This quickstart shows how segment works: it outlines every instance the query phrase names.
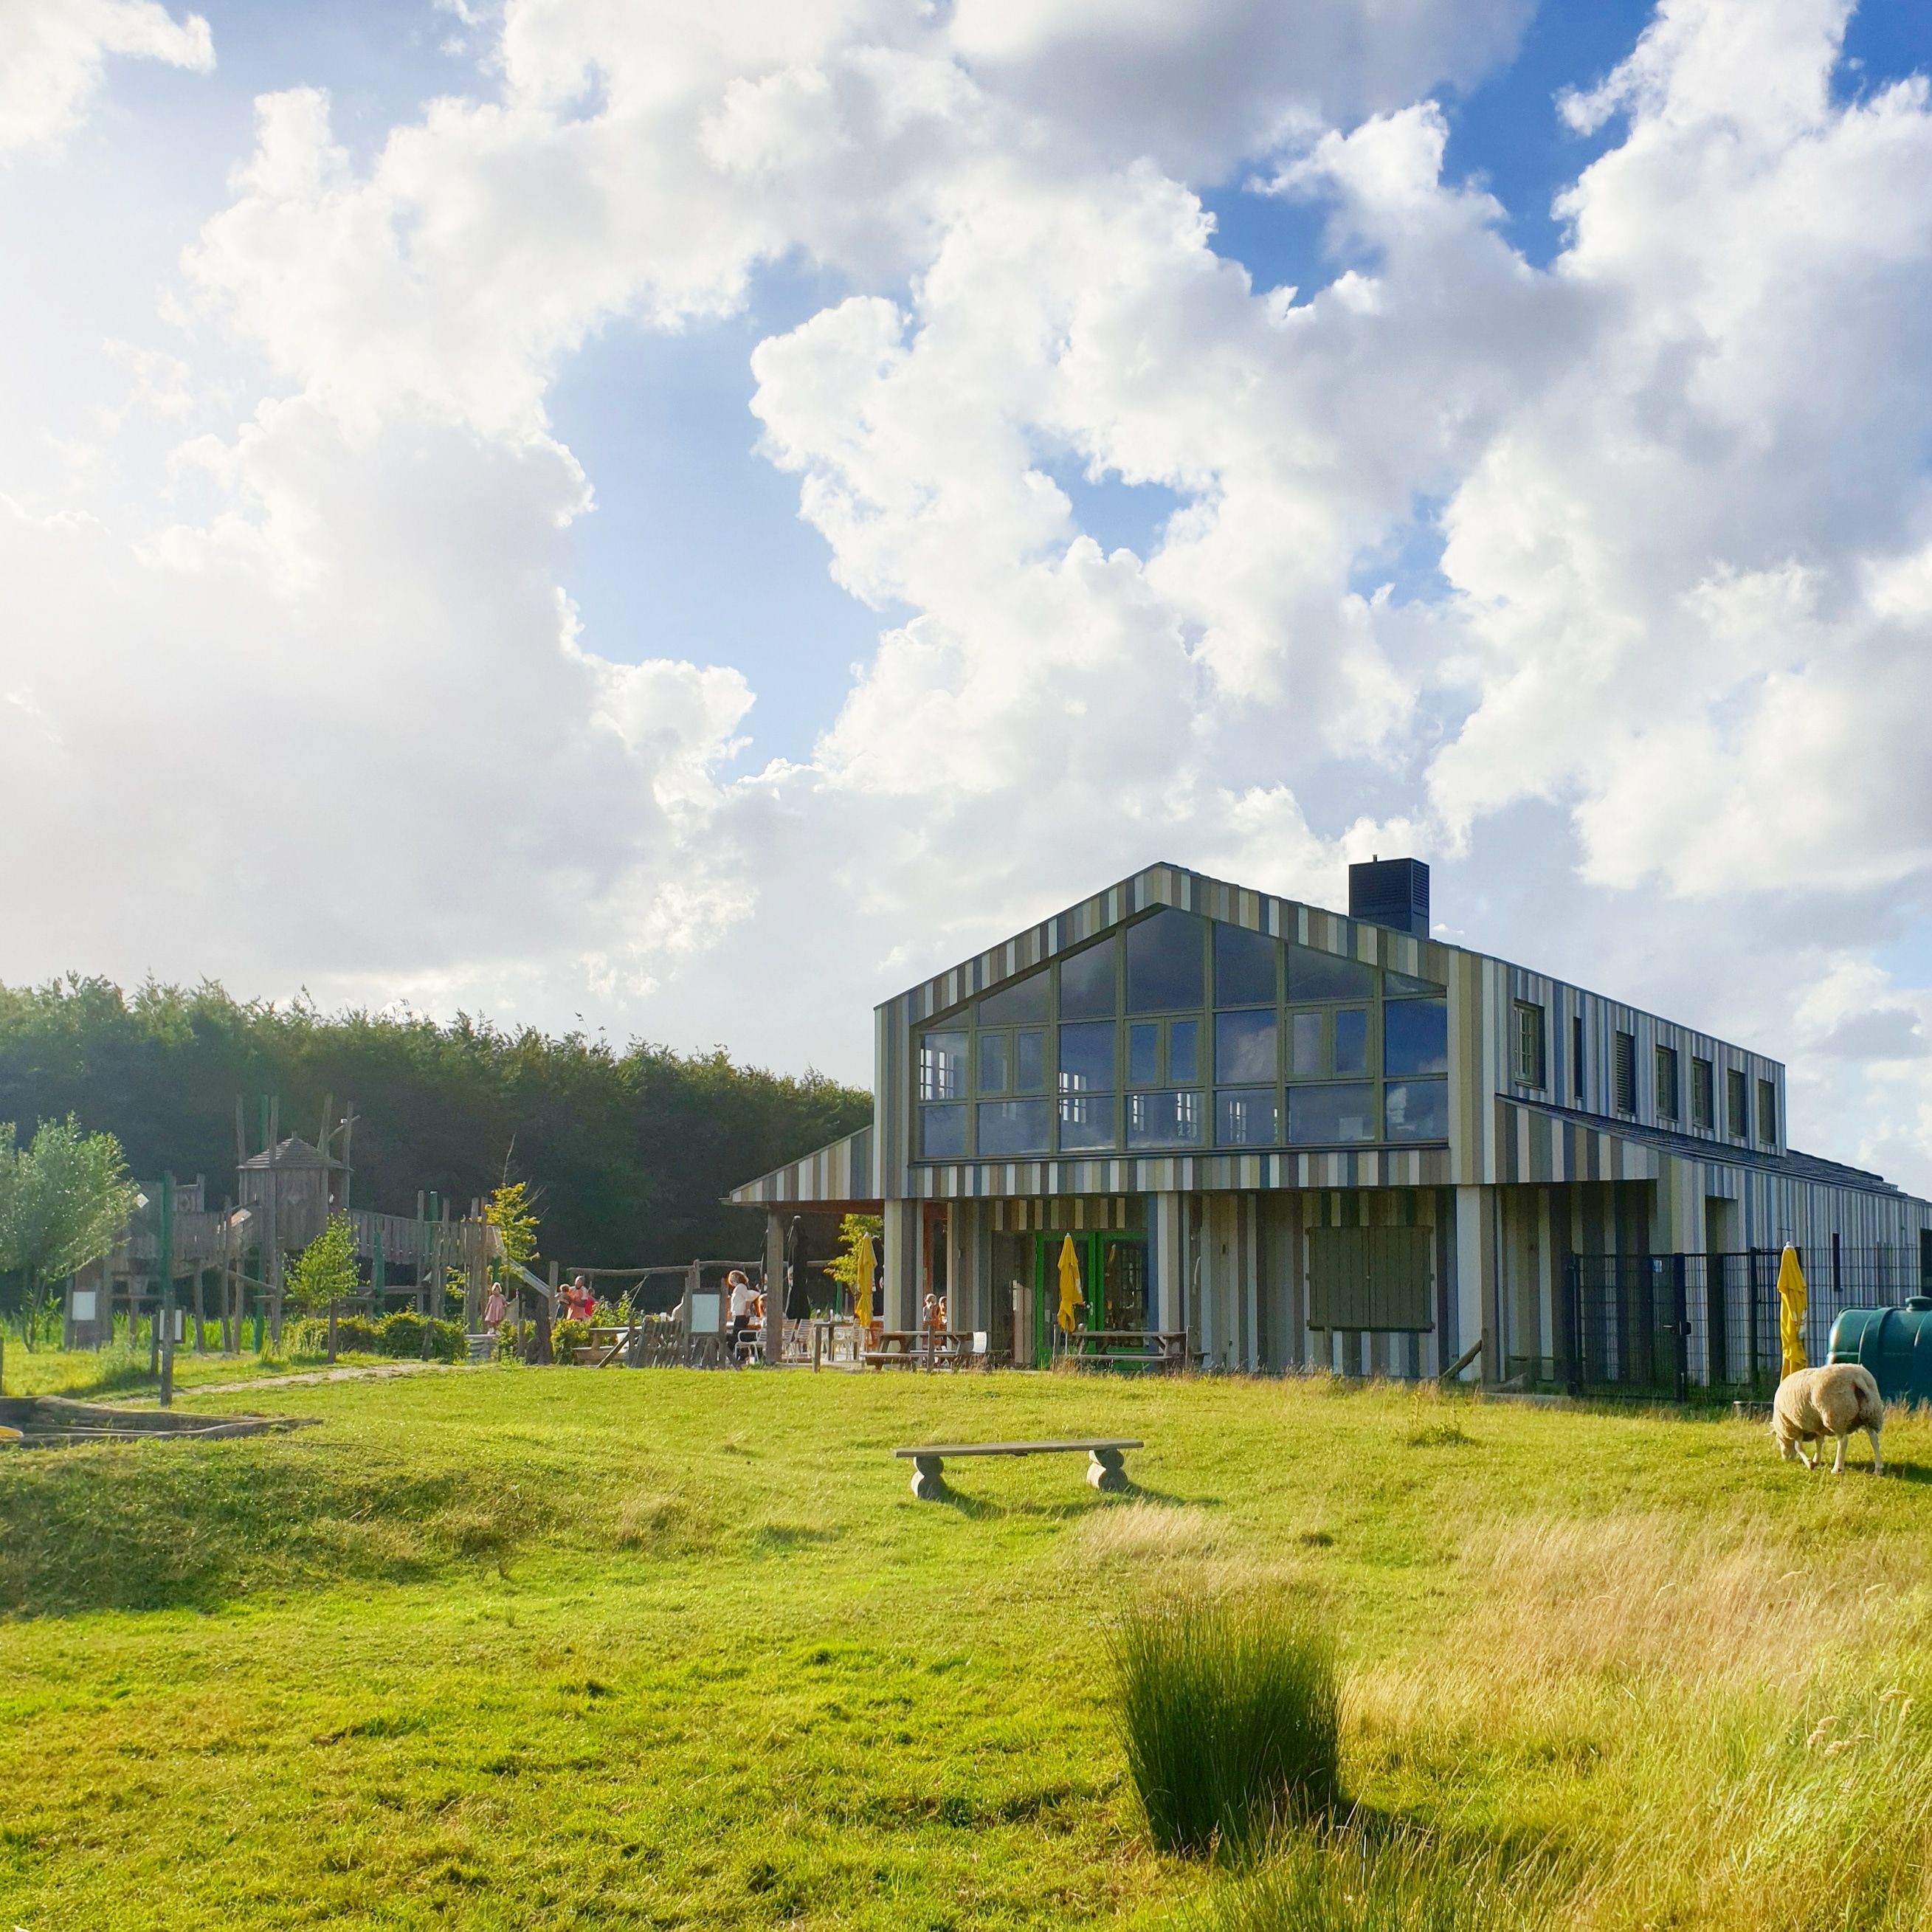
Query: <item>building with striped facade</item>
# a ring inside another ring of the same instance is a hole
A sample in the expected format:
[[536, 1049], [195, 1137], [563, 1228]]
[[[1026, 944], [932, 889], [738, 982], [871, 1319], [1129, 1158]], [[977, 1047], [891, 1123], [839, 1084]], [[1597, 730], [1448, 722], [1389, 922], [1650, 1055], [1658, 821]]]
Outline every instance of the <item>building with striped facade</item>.
[[766, 1208], [775, 1258], [786, 1218], [802, 1208], [880, 1214], [886, 1325], [912, 1328], [928, 1292], [944, 1297], [951, 1328], [988, 1332], [996, 1355], [1025, 1365], [1050, 1352], [1054, 1263], [1072, 1236], [1090, 1327], [1186, 1334], [1191, 1353], [1217, 1367], [1431, 1376], [1478, 1348], [1466, 1374], [1546, 1376], [1568, 1349], [1567, 1258], [1739, 1253], [1783, 1245], [1919, 1250], [1931, 1238], [1932, 1207], [1868, 1172], [1793, 1152], [1786, 1142], [1784, 1067], [1776, 1060], [1600, 994], [1429, 936], [1426, 868], [1406, 859], [1352, 867], [1347, 916], [1156, 863], [884, 1003], [875, 1010], [874, 1118], [869, 1128], [734, 1191], [732, 1202]]

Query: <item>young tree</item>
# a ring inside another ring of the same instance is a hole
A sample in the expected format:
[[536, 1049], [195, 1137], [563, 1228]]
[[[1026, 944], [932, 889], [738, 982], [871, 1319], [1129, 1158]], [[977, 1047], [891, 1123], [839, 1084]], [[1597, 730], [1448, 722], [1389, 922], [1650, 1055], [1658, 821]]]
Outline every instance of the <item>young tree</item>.
[[285, 1293], [289, 1303], [302, 1312], [314, 1312], [357, 1292], [360, 1286], [350, 1223], [345, 1215], [332, 1215], [319, 1235], [296, 1258], [285, 1279]]
[[47, 1304], [52, 1286], [109, 1252], [137, 1203], [138, 1192], [128, 1175], [119, 1143], [111, 1133], [84, 1134], [72, 1116], [64, 1120], [42, 1121], [27, 1149], [18, 1150], [11, 1126], [0, 1137], [0, 1270], [17, 1270], [24, 1277], [25, 1340], [31, 1348]]
[[536, 1257], [538, 1220], [526, 1182], [505, 1180], [493, 1190], [484, 1209], [485, 1221], [498, 1230], [505, 1262], [527, 1268]]

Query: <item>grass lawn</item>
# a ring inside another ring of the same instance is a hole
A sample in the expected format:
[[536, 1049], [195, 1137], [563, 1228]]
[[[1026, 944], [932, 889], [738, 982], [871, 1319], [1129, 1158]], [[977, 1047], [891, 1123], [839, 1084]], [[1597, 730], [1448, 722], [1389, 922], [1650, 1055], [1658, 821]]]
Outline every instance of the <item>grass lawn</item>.
[[[42, 1348], [29, 1352], [10, 1340], [5, 1351], [4, 1377], [0, 1377], [0, 1392], [9, 1397], [46, 1395], [83, 1400], [116, 1400], [156, 1394], [159, 1378], [149, 1371], [147, 1348], [71, 1351]], [[226, 1383], [297, 1373], [314, 1373], [330, 1366], [325, 1357], [248, 1353], [231, 1354], [180, 1349], [173, 1359], [173, 1382], [178, 1390], [207, 1383]], [[340, 1352], [335, 1366], [374, 1366], [393, 1358]]]
[[[491, 1369], [185, 1400], [322, 1418], [290, 1436], [206, 1444], [164, 1442], [0, 1456], [0, 1927], [814, 1927], [1550, 1925], [1834, 1932], [1932, 1923], [1923, 1860], [1932, 1835], [1932, 1422], [1894, 1420], [1883, 1481], [1780, 1464], [1761, 1426], [1664, 1414], [1567, 1412], [1316, 1381], [1122, 1380], [1015, 1374], [956, 1378]], [[1342, 1774], [1361, 1828], [1316, 1885], [1294, 1860], [1247, 1878], [1155, 1855], [1144, 1837], [1109, 1716], [1108, 1627], [1128, 1600], [1204, 1587], [1294, 1594], [1333, 1620], [1346, 1676]], [[915, 1503], [896, 1444], [1092, 1432], [1143, 1436], [1132, 1496], [1097, 1496], [1076, 1457], [952, 1464], [953, 1502]], [[1436, 1917], [1374, 1916], [1368, 1860], [1429, 1868]]]

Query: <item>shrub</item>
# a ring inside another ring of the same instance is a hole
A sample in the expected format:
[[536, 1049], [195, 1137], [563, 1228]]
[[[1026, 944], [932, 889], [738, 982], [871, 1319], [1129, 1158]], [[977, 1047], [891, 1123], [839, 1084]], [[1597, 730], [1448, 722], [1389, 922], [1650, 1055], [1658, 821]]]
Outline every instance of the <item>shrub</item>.
[[1339, 1690], [1332, 1640], [1297, 1610], [1256, 1598], [1237, 1600], [1196, 1597], [1131, 1611], [1112, 1640], [1118, 1680], [1118, 1719], [1130, 1772], [1156, 1843], [1166, 1850], [1200, 1855], [1252, 1852], [1276, 1828], [1332, 1808], [1340, 1801]]
[[[376, 1320], [358, 1314], [338, 1318], [335, 1330], [337, 1352], [368, 1354], [412, 1360], [423, 1356], [424, 1320], [414, 1312], [402, 1312]], [[467, 1358], [467, 1342], [460, 1322], [436, 1319], [430, 1321], [429, 1359], [458, 1363]], [[290, 1353], [298, 1355], [319, 1355], [325, 1352], [328, 1329], [326, 1318], [314, 1317], [291, 1324], [287, 1335]]]

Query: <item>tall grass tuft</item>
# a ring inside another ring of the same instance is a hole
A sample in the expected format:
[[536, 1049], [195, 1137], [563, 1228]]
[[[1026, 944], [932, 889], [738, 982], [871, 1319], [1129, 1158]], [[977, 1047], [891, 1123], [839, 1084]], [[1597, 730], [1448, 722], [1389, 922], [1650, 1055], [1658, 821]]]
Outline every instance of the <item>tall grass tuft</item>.
[[1333, 1642], [1299, 1608], [1258, 1597], [1220, 1598], [1196, 1595], [1130, 1611], [1112, 1640], [1118, 1677], [1118, 1720], [1130, 1773], [1155, 1842], [1166, 1851], [1202, 1856], [1251, 1853], [1276, 1829], [1334, 1808], [1340, 1802], [1339, 1690]]

